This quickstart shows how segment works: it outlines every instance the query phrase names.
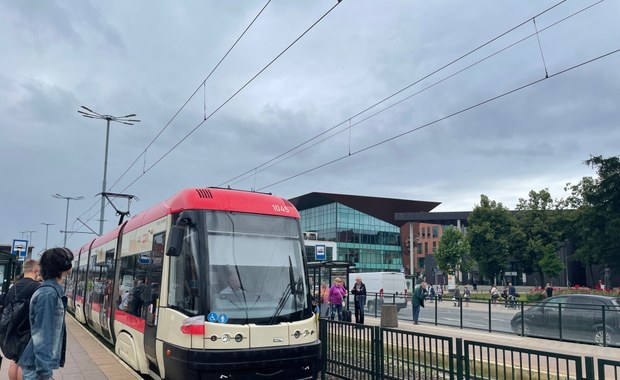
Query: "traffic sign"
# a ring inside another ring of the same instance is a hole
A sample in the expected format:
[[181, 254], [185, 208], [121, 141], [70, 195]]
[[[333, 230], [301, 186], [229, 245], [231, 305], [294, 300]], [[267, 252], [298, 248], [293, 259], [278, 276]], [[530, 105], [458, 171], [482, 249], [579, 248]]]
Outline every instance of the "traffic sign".
[[315, 248], [315, 258], [317, 261], [326, 260], [326, 246], [324, 245], [316, 245]]
[[12, 254], [21, 257], [25, 258], [27, 256], [28, 242], [27, 240], [22, 240], [14, 239], [13, 241], [12, 250]]

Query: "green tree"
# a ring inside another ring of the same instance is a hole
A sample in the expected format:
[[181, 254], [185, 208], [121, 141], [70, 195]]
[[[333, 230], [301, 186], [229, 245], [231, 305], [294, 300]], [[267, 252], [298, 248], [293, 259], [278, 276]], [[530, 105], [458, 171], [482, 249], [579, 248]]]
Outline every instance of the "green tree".
[[484, 193], [481, 197], [480, 204], [475, 207], [468, 219], [468, 231], [467, 238], [470, 248], [471, 256], [478, 264], [481, 273], [488, 278], [494, 278], [505, 267], [508, 262], [509, 254], [509, 241], [511, 230], [515, 223], [514, 218], [508, 209], [500, 203], [490, 200]]
[[[510, 250], [514, 260], [527, 275], [538, 271], [544, 284], [546, 273], [555, 273], [555, 268], [551, 263], [556, 263], [551, 258], [556, 255], [560, 232], [555, 229], [558, 224], [554, 222], [557, 212], [556, 205], [547, 189], [537, 191], [529, 191], [529, 199], [520, 198], [516, 208], [517, 212], [515, 216], [516, 224], [511, 230], [510, 241]], [[544, 258], [545, 270], [540, 264]], [[562, 265], [558, 258], [557, 262]]]
[[546, 253], [545, 255], [538, 263], [540, 270], [543, 274], [549, 278], [553, 277], [557, 277], [564, 268], [564, 266], [562, 262], [555, 251], [551, 253]]
[[449, 227], [443, 231], [438, 248], [434, 255], [435, 261], [439, 269], [449, 274], [455, 274], [458, 270], [467, 271], [471, 270], [471, 261], [469, 257], [469, 247], [463, 235], [457, 228]]
[[565, 206], [576, 208], [575, 219], [576, 254], [581, 261], [587, 264], [604, 264], [616, 268], [620, 268], [620, 156], [605, 158], [601, 156], [594, 156], [584, 162], [596, 170], [598, 178], [585, 177], [576, 185], [568, 185], [567, 189], [571, 190], [571, 196], [564, 201]]

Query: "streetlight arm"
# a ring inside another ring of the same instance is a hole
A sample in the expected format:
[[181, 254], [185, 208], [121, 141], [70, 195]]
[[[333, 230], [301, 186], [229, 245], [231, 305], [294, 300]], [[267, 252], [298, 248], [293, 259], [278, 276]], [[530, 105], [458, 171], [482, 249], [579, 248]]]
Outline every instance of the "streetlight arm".
[[81, 108], [82, 108], [96, 115], [97, 115], [101, 116], [102, 115], [84, 106], [81, 106]]
[[[118, 117], [111, 115], [97, 113], [85, 106], [81, 106], [82, 109], [91, 113], [91, 114], [78, 110], [81, 115], [89, 118], [107, 120], [104, 166], [102, 186], [102, 194], [107, 191], [106, 185], [107, 173], [108, 150], [109, 138], [110, 122], [116, 122], [128, 125], [132, 125], [141, 121], [138, 119], [131, 119], [138, 116], [134, 113]], [[99, 235], [103, 234], [103, 230], [105, 211], [105, 198], [103, 195], [101, 199], [100, 224], [99, 229]]]

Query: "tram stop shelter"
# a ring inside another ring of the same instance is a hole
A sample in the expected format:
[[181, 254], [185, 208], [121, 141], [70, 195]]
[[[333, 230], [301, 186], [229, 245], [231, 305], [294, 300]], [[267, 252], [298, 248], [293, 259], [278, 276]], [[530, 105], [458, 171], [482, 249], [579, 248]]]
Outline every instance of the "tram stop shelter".
[[[349, 275], [356, 266], [347, 261], [317, 261], [315, 262], [308, 262], [308, 273], [311, 284], [313, 288], [313, 297], [318, 298], [320, 290], [320, 283], [325, 282], [331, 287], [333, 278], [338, 277], [344, 277], [345, 286], [348, 290], [350, 286], [348, 283], [349, 279]], [[346, 308], [349, 309], [349, 302], [346, 302]]]

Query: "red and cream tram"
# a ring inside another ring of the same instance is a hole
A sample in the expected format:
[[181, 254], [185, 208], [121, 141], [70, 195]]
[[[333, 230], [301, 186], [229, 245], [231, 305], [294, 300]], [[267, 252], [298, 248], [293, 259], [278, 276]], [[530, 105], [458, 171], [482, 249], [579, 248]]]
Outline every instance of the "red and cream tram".
[[266, 194], [216, 188], [184, 189], [171, 198], [141, 213], [82, 247], [76, 254], [73, 271], [66, 284], [69, 308], [76, 318], [114, 345], [116, 354], [138, 372], [162, 379], [312, 379], [317, 375], [320, 352], [316, 320], [312, 312], [298, 211], [286, 199]]

